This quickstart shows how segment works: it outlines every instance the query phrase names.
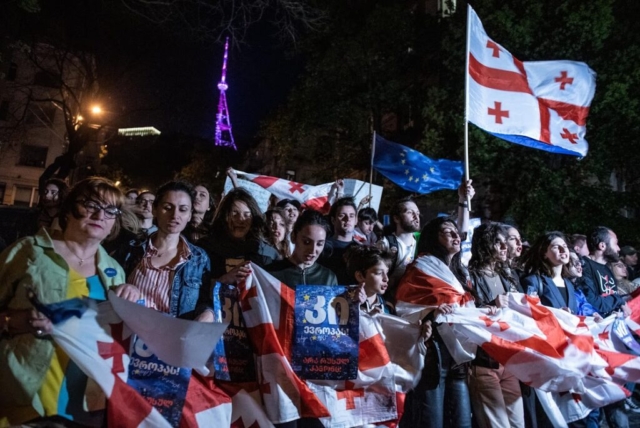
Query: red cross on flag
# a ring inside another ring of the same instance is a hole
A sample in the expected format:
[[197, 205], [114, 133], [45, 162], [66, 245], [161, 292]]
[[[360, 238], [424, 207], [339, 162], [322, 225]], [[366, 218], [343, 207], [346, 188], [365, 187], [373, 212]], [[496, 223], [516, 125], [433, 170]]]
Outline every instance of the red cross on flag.
[[324, 213], [328, 213], [330, 205], [327, 199], [333, 183], [326, 183], [313, 186], [275, 177], [252, 174], [240, 171], [236, 171], [237, 176], [257, 184], [267, 190], [280, 199], [292, 199], [298, 201], [306, 208], [315, 209]]
[[587, 154], [588, 145], [585, 139], [586, 121], [595, 91], [595, 72], [584, 63], [571, 61], [554, 61], [522, 62], [513, 56], [504, 48], [488, 37], [475, 11], [469, 5], [468, 10], [469, 39], [468, 44], [468, 91], [467, 114], [468, 120], [491, 134], [511, 142], [546, 151], [583, 157]]

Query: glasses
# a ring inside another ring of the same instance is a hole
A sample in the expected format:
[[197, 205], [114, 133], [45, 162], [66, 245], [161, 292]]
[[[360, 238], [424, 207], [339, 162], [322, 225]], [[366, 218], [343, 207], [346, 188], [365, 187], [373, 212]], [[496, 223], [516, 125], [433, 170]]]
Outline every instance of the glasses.
[[98, 211], [104, 211], [105, 219], [113, 219], [121, 214], [121, 210], [114, 206], [110, 206], [104, 207], [94, 201], [90, 200], [79, 200], [75, 203], [81, 204], [85, 209], [88, 213], [93, 214], [100, 212]]
[[151, 199], [137, 199], [136, 202], [136, 204], [142, 206], [151, 205], [153, 204], [155, 200]]

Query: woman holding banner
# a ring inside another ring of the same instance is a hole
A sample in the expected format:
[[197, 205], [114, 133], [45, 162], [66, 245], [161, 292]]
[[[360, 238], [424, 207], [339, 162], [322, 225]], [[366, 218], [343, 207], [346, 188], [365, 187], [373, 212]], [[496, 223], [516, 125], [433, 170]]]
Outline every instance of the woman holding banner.
[[85, 404], [92, 389], [86, 377], [52, 341], [49, 334], [52, 330], [52, 322], [32, 307], [28, 294], [31, 290], [40, 302], [47, 304], [78, 297], [85, 297], [104, 300], [108, 289], [113, 288], [119, 296], [135, 302], [140, 297], [136, 288], [126, 284], [122, 268], [108, 255], [101, 245], [104, 240], [116, 235], [121, 227], [121, 209], [124, 203], [124, 196], [114, 184], [103, 178], [89, 178], [78, 183], [62, 203], [59, 216], [62, 231], [51, 235], [43, 228], [33, 237], [24, 238], [5, 250], [0, 256], [0, 356], [0, 377], [2, 384], [0, 391], [0, 425], [7, 423], [12, 425], [36, 420], [42, 423], [58, 422], [66, 426], [74, 422], [86, 426], [102, 426], [104, 400], [98, 400], [98, 410], [86, 409]]
[[[414, 322], [429, 320], [433, 325], [439, 315], [453, 312], [455, 307], [468, 305], [473, 306], [473, 298], [467, 285], [467, 275], [460, 259], [461, 235], [456, 225], [451, 219], [440, 217], [429, 222], [422, 230], [418, 248], [419, 257], [409, 266], [398, 287], [396, 310], [399, 315]], [[421, 379], [416, 387], [407, 397], [405, 414], [401, 422], [401, 426], [439, 428], [450, 426], [465, 428], [471, 427], [471, 409], [467, 384], [467, 364], [457, 365], [435, 327], [432, 336], [427, 342], [427, 353]]]

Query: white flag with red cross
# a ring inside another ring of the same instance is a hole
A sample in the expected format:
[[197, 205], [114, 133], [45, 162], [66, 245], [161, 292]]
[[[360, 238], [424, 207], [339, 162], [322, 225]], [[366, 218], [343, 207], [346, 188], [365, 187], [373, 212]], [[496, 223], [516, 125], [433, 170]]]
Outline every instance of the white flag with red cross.
[[[55, 342], [84, 373], [98, 384], [106, 396], [109, 427], [169, 427], [173, 425], [152, 405], [154, 397], [145, 398], [127, 382], [130, 375], [130, 349], [134, 333], [117, 313], [110, 301], [98, 303], [88, 299], [82, 301], [82, 305], [78, 304], [79, 299], [44, 306], [60, 313], [69, 313], [67, 302], [73, 305], [75, 315], [70, 317], [59, 317], [54, 324], [52, 335]], [[178, 427], [212, 426], [219, 423], [226, 427], [230, 423], [231, 411], [231, 399], [208, 380], [198, 375], [194, 372], [189, 381]], [[158, 349], [163, 354], [166, 343], [174, 340], [176, 355], [164, 355], [166, 359], [185, 367], [189, 367], [187, 363], [180, 363], [190, 359], [191, 355], [178, 355], [186, 347], [179, 345], [183, 338], [170, 332], [174, 329], [168, 328], [163, 335], [158, 335], [145, 341], [149, 349]], [[202, 346], [212, 349], [218, 339], [213, 331], [209, 339], [199, 340]], [[181, 324], [189, 321], [180, 320], [166, 316], [168, 324], [176, 322]], [[156, 364], [152, 369], [162, 371], [170, 368]], [[138, 312], [154, 311], [135, 304]], [[196, 362], [196, 367], [204, 367], [206, 360]], [[111, 293], [109, 299], [120, 299]], [[218, 338], [224, 329], [220, 328]]]
[[503, 47], [488, 37], [480, 20], [470, 5], [468, 11], [469, 28], [468, 75], [468, 101], [467, 110], [468, 120], [491, 134], [511, 142], [546, 151], [583, 157], [587, 154], [588, 145], [585, 139], [586, 121], [595, 91], [595, 72], [584, 63], [572, 61], [556, 61], [522, 62], [513, 56]]
[[275, 177], [247, 173], [240, 171], [235, 172], [240, 177], [259, 185], [280, 199], [292, 199], [301, 203], [303, 207], [317, 210], [326, 213], [330, 207], [328, 197], [331, 187], [334, 183], [326, 183], [318, 185], [309, 185], [288, 180]]

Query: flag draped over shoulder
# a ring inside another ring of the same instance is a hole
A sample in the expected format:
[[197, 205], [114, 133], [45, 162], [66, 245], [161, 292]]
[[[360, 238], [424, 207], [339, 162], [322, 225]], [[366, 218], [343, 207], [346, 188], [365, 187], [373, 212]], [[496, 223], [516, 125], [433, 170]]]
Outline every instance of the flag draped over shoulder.
[[585, 139], [586, 121], [595, 91], [595, 72], [584, 63], [571, 61], [520, 62], [503, 47], [488, 37], [475, 11], [468, 6], [469, 33], [468, 104], [467, 108], [468, 120], [488, 132], [507, 141], [546, 151], [584, 157], [589, 149]]
[[280, 199], [293, 199], [299, 202], [306, 208], [318, 210], [322, 212], [328, 212], [329, 205], [328, 200], [328, 196], [333, 183], [326, 183], [314, 186], [275, 177], [252, 174], [240, 171], [236, 171], [238, 176], [259, 185]]
[[462, 179], [463, 173], [463, 162], [442, 159], [434, 160], [417, 151], [402, 145], [388, 141], [376, 134], [374, 154], [373, 167], [394, 183], [408, 191], [423, 194], [445, 189], [457, 189]]
[[[168, 427], [172, 426], [153, 405], [153, 398], [149, 399], [144, 397], [127, 382], [130, 366], [130, 349], [134, 333], [118, 314], [109, 300], [101, 303], [88, 299], [72, 299], [42, 308], [54, 322], [52, 336], [57, 345], [69, 356], [85, 374], [99, 385], [108, 400], [107, 408], [109, 425], [120, 427]], [[229, 424], [231, 415], [231, 399], [200, 376], [194, 373], [189, 380], [184, 403], [181, 409], [180, 427], [210, 426], [214, 423], [224, 426]], [[163, 349], [168, 335], [181, 342], [180, 336], [169, 334], [148, 339], [149, 349]], [[158, 363], [146, 368], [162, 373], [171, 373], [172, 367]], [[168, 356], [172, 360], [180, 364], [185, 359], [179, 356]], [[210, 334], [211, 350], [216, 342], [215, 335]], [[184, 323], [185, 321], [167, 317], [169, 323], [175, 322]], [[138, 311], [153, 311], [140, 306], [137, 306]], [[197, 363], [197, 367], [203, 367], [206, 360]], [[110, 293], [110, 299], [119, 299]], [[208, 341], [204, 341], [203, 346], [207, 346]], [[182, 355], [188, 360], [190, 355]], [[189, 364], [183, 363], [184, 368]], [[74, 310], [68, 311], [71, 306]]]

